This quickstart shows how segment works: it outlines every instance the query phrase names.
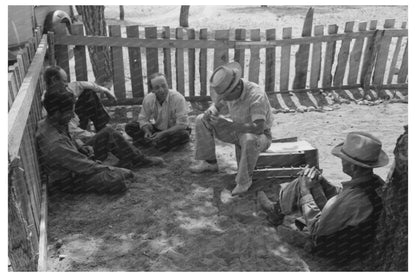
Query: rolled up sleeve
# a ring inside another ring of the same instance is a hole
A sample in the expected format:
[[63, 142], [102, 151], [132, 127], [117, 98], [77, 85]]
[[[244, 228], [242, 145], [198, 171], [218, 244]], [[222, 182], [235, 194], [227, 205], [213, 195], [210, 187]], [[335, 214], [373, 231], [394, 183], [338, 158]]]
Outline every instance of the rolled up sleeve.
[[266, 122], [267, 116], [267, 107], [268, 103], [265, 100], [263, 96], [257, 95], [256, 95], [251, 102], [250, 107], [250, 111], [251, 119], [253, 122], [257, 120], [265, 120]]

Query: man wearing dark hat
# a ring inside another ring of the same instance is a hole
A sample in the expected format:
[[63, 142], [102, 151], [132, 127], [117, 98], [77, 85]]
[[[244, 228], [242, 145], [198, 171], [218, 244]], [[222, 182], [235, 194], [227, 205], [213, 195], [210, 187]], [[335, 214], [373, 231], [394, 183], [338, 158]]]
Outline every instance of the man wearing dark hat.
[[[235, 179], [236, 185], [232, 192], [233, 195], [241, 194], [249, 189], [252, 183], [252, 175], [260, 152], [267, 150], [271, 143], [271, 129], [273, 120], [271, 112], [271, 107], [266, 93], [257, 84], [241, 79], [242, 73], [240, 63], [234, 62], [217, 67], [210, 78], [211, 94], [214, 104], [203, 114], [199, 115], [196, 119], [195, 129], [196, 133], [196, 148], [195, 159], [200, 162], [190, 168], [191, 172], [199, 173], [206, 171], [217, 171], [218, 168], [215, 151], [215, 137], [225, 142], [235, 144], [235, 150], [238, 167], [238, 171]], [[230, 119], [220, 116], [219, 111], [223, 106], [227, 106], [230, 115]]]
[[[277, 202], [271, 202], [263, 192], [259, 192], [258, 199], [261, 207], [267, 214], [267, 219], [274, 225], [282, 224], [285, 215], [293, 214], [300, 212], [307, 229], [313, 240], [315, 248], [318, 254], [334, 258], [339, 262], [351, 261], [365, 256], [374, 239], [377, 220], [382, 207], [382, 202], [376, 191], [385, 183], [381, 178], [373, 173], [373, 168], [381, 167], [388, 164], [388, 157], [382, 149], [382, 144], [380, 140], [370, 134], [363, 132], [350, 132], [344, 142], [334, 148], [331, 153], [341, 159], [343, 172], [351, 177], [350, 181], [342, 182], [342, 189], [339, 193], [321, 174], [318, 169], [308, 167], [301, 172], [299, 177], [290, 183], [282, 183]], [[298, 222], [297, 226], [303, 228], [302, 224]]]

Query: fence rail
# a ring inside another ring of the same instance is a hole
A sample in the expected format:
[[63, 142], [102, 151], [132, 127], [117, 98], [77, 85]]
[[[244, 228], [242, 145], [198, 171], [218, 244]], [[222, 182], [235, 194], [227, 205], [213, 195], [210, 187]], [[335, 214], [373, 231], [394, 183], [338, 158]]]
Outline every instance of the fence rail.
[[[38, 29], [35, 37], [17, 57], [17, 63], [9, 69], [9, 103], [8, 126], [8, 149], [9, 171], [9, 258], [14, 271], [37, 270], [37, 259], [46, 256], [46, 234], [44, 220], [45, 213], [41, 212], [45, 210], [46, 193], [42, 187], [42, 180], [39, 168], [35, 135], [37, 123], [42, 117], [41, 96], [43, 89], [42, 74], [45, 55], [48, 46], [46, 35], [41, 38]], [[39, 263], [40, 267], [43, 268], [43, 264]], [[20, 252], [19, 249], [26, 249]]]
[[[269, 95], [272, 105], [276, 108], [295, 105], [298, 101], [304, 106], [318, 106], [317, 101], [310, 99], [312, 91], [355, 88], [372, 89], [387, 89], [407, 87], [407, 41], [408, 33], [406, 21], [396, 30], [394, 19], [386, 19], [382, 29], [377, 29], [377, 21], [359, 23], [355, 32], [355, 22], [346, 22], [343, 34], [338, 32], [338, 25], [329, 25], [324, 35], [325, 26], [321, 25], [313, 26], [313, 36], [292, 38], [292, 28], [283, 28], [281, 39], [276, 39], [276, 29], [268, 29], [263, 33], [258, 29], [217, 30], [210, 32], [206, 29], [199, 30], [179, 28], [174, 29], [151, 27], [127, 26], [125, 30], [118, 25], [109, 26], [109, 37], [85, 36], [82, 24], [74, 25], [74, 35], [54, 37], [53, 43], [57, 48], [57, 64], [71, 72], [75, 72], [76, 81], [94, 78], [87, 68], [86, 46], [105, 46], [111, 49], [114, 90], [119, 100], [115, 105], [139, 104], [148, 91], [146, 77], [157, 71], [164, 72], [170, 88], [174, 88], [183, 94], [189, 101], [205, 101], [210, 99], [207, 79], [215, 67], [232, 60], [237, 61], [242, 65], [245, 78], [261, 85]], [[75, 46], [73, 61], [69, 57], [68, 50]]]

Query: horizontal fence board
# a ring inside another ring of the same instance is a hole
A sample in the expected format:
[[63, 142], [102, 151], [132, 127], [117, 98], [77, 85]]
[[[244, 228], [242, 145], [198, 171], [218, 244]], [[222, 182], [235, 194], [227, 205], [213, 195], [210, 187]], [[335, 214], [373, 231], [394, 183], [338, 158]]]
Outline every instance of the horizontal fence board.
[[[85, 46], [79, 45], [78, 45], [74, 47], [75, 72], [77, 82], [78, 81], [88, 81], [87, 63], [86, 54], [86, 50]], [[78, 35], [84, 35], [84, 29], [82, 24], [72, 24], [71, 29], [72, 33]]]
[[[167, 82], [169, 88], [172, 89], [172, 73], [171, 54], [171, 49], [169, 48], [163, 48], [163, 54], [164, 68], [164, 72]], [[162, 37], [164, 39], [170, 39], [170, 27], [166, 26], [164, 28], [163, 26]]]
[[[55, 44], [62, 45], [75, 45], [98, 46], [134, 47], [155, 48], [226, 48], [247, 49], [254, 46], [259, 48], [278, 47], [289, 45], [293, 45], [308, 44], [316, 42], [331, 42], [348, 38], [350, 39], [354, 39], [358, 37], [371, 37], [376, 31], [372, 30], [361, 33], [339, 34], [328, 35], [320, 37], [313, 37], [295, 38], [288, 40], [262, 41], [257, 42], [247, 41], [208, 40], [206, 42], [198, 40], [190, 41], [184, 40], [180, 41], [174, 40], [152, 39], [139, 39], [139, 40], [128, 38], [117, 38], [93, 36], [55, 36]], [[395, 29], [393, 30], [386, 30], [385, 36], [397, 37], [404, 36], [408, 36], [408, 30]], [[220, 30], [223, 31], [230, 31], [228, 30]]]
[[27, 121], [31, 105], [39, 78], [42, 71], [44, 59], [47, 47], [46, 40], [46, 34], [40, 43], [33, 61], [23, 82], [19, 90], [19, 92], [8, 114], [8, 146], [9, 156], [11, 160], [17, 157], [24, 130], [25, 124], [21, 124]]
[[[142, 64], [141, 51], [140, 47], [129, 47], [128, 50], [129, 59], [130, 73], [132, 92], [133, 97], [144, 97], [144, 88], [143, 79]], [[139, 28], [137, 24], [133, 26], [126, 26], [126, 33], [127, 37], [139, 39]]]

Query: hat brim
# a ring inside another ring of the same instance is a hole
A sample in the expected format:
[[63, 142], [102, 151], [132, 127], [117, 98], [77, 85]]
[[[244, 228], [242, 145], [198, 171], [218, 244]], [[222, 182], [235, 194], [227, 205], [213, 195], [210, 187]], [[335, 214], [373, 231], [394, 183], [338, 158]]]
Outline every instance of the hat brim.
[[376, 162], [370, 163], [364, 163], [356, 160], [344, 154], [341, 150], [344, 143], [340, 143], [340, 144], [334, 147], [331, 152], [333, 155], [356, 165], [366, 168], [375, 168], [382, 167], [388, 164], [389, 163], [389, 159], [386, 153], [382, 150], [381, 150], [378, 158]]
[[[236, 74], [232, 84], [231, 84], [227, 90], [221, 93], [218, 93], [213, 87], [212, 90], [219, 96], [217, 97], [222, 98], [225, 96], [235, 88], [239, 81], [242, 76], [242, 69], [240, 64], [236, 62], [232, 62], [227, 64], [225, 64], [221, 66], [226, 67], [234, 71]], [[214, 72], [211, 77], [210, 79], [210, 83], [212, 82], [212, 78], [215, 74], [215, 72], [220, 68], [218, 67]]]

